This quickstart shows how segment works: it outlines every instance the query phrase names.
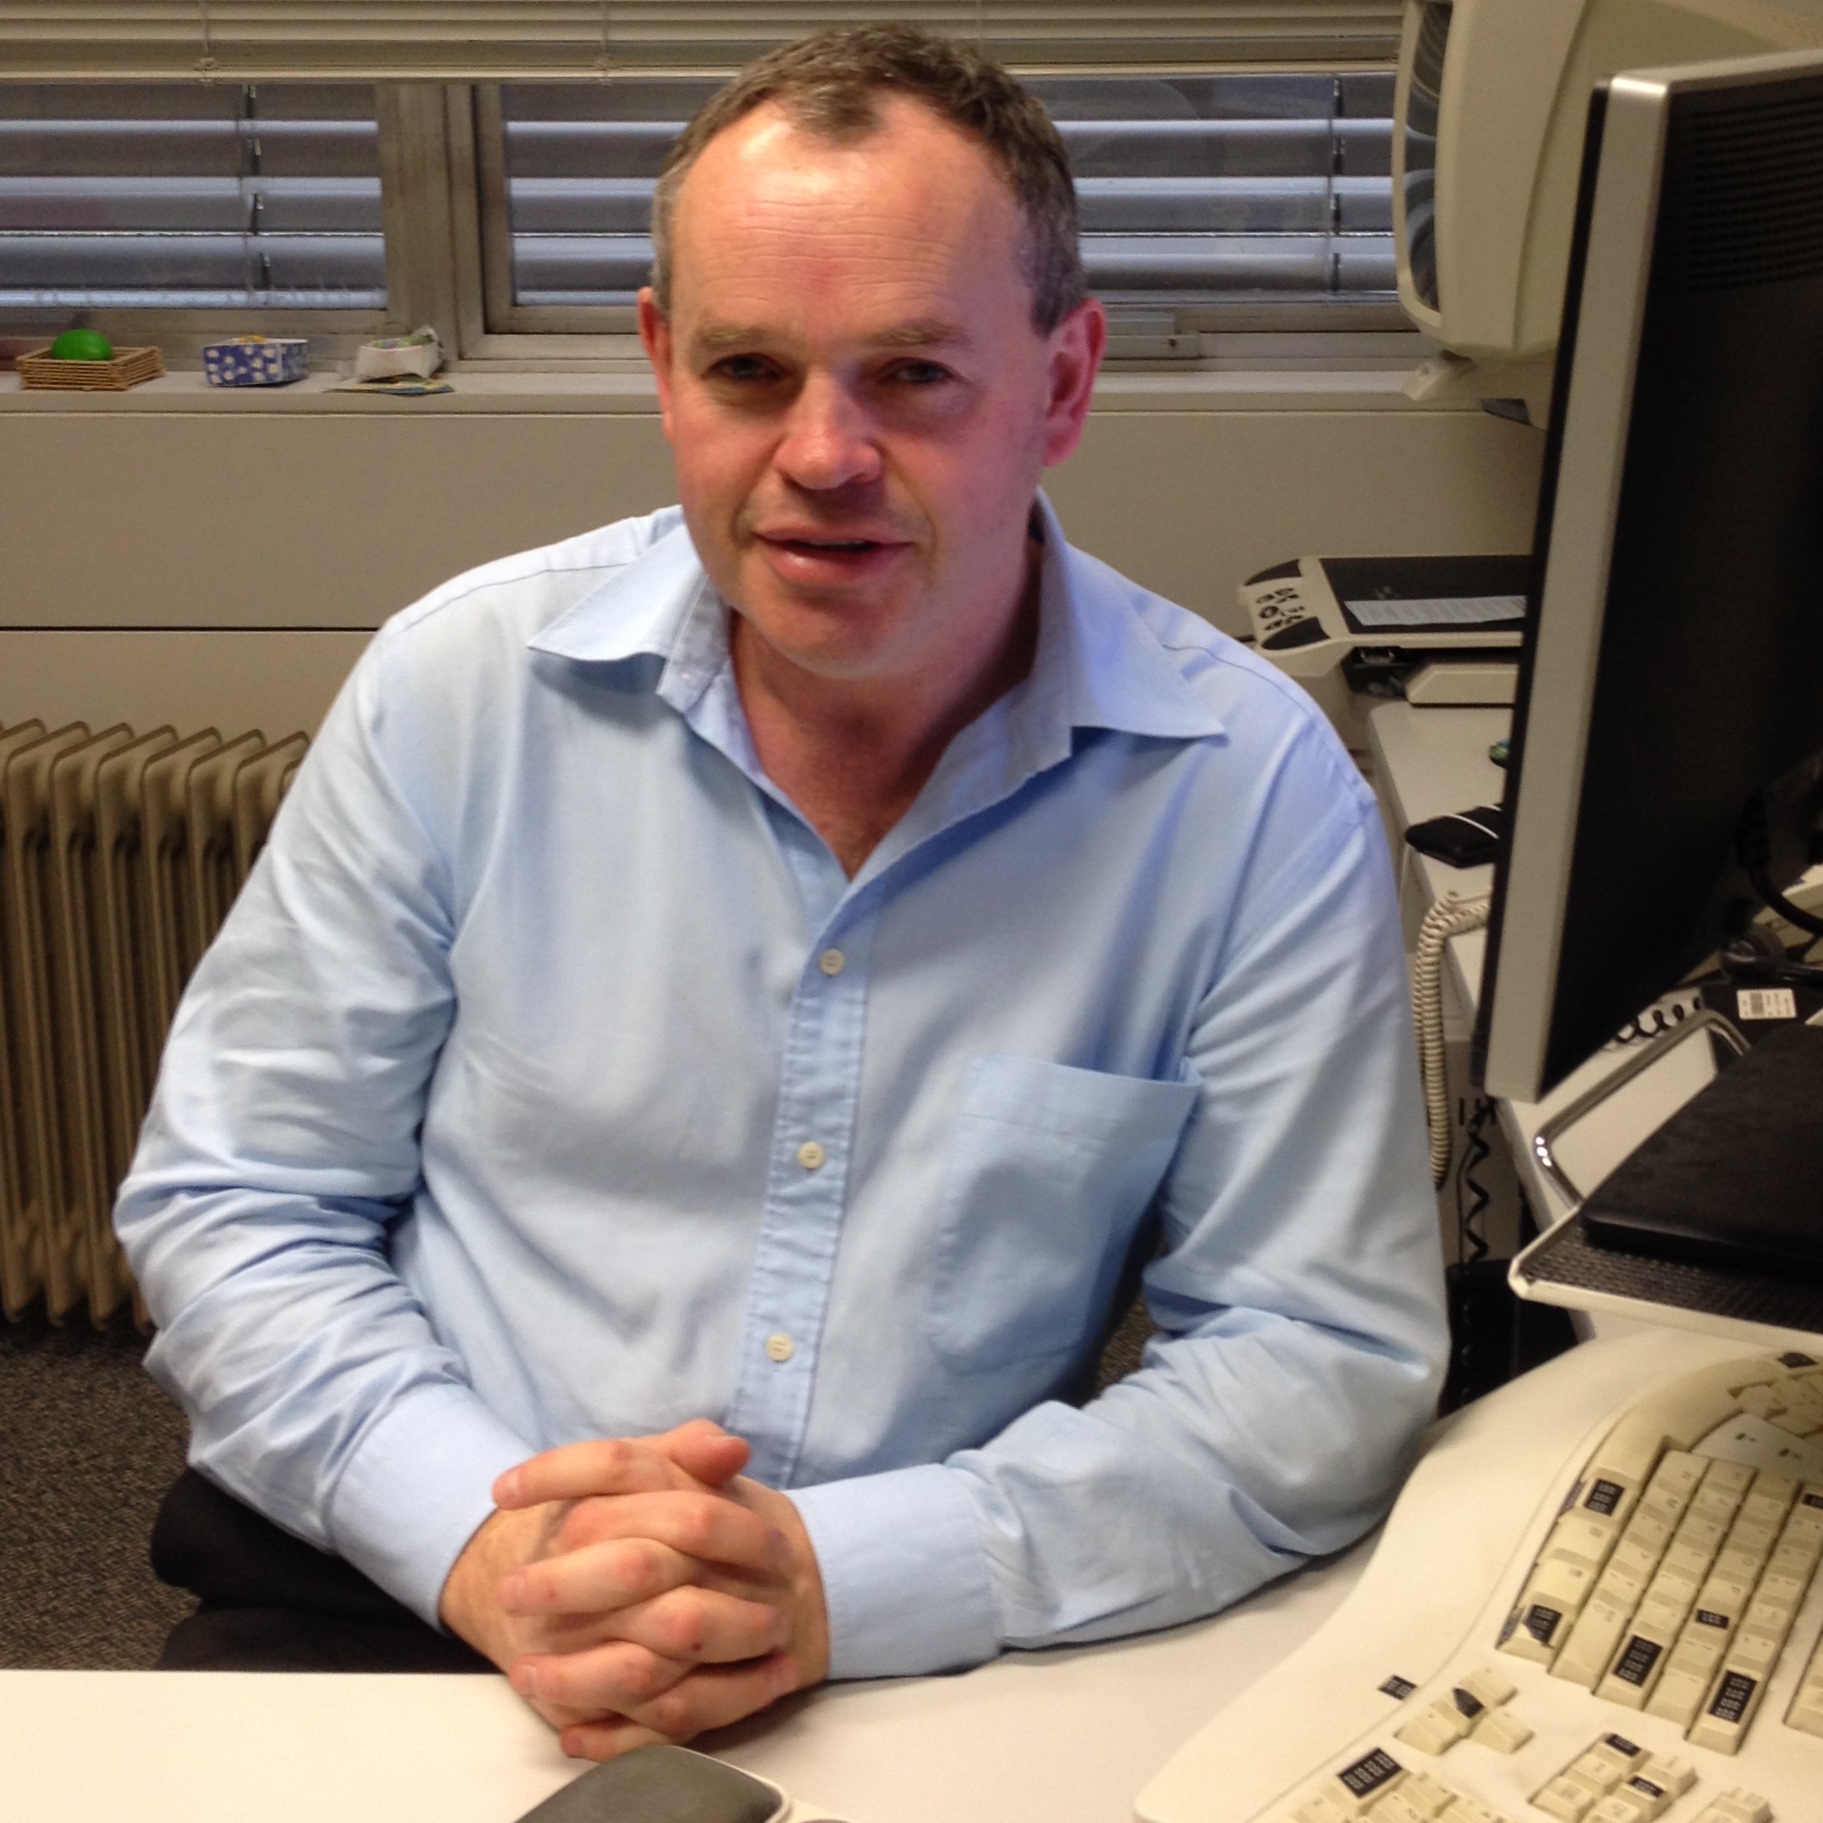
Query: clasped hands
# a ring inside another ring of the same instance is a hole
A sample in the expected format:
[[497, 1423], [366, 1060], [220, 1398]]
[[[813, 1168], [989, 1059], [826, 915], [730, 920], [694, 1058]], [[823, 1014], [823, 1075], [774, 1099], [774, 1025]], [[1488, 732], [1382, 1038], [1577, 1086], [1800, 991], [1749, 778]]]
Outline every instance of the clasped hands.
[[506, 1671], [515, 1690], [559, 1731], [564, 1752], [603, 1761], [637, 1746], [678, 1741], [740, 1719], [827, 1674], [827, 1617], [816, 1555], [790, 1499], [741, 1475], [749, 1447], [708, 1420], [696, 1420], [656, 1437], [578, 1443], [546, 1452], [504, 1473], [493, 1486], [497, 1510], [474, 1534], [445, 1581], [440, 1601], [442, 1622]]

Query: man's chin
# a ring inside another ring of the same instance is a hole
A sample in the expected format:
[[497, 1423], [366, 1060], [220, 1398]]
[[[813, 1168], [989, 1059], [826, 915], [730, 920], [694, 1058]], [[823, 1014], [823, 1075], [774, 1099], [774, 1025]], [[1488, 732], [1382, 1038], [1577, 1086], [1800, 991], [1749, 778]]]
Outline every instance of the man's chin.
[[852, 603], [842, 606], [765, 602], [754, 609], [738, 608], [742, 642], [765, 649], [765, 653], [802, 671], [831, 681], [858, 682], [891, 674], [890, 641], [883, 618]]
[[852, 584], [842, 587], [780, 586], [779, 579], [762, 568], [757, 576], [750, 567], [741, 579], [746, 586], [734, 605], [748, 633], [775, 653], [808, 670], [832, 677], [863, 677], [877, 674], [888, 665], [894, 629], [902, 624], [907, 609], [898, 592]]

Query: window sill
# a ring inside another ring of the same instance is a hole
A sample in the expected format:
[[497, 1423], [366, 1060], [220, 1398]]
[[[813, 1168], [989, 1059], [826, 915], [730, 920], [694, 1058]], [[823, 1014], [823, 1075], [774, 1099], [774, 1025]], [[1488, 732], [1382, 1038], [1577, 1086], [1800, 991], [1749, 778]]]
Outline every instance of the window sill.
[[[0, 412], [192, 413], [409, 415], [520, 414], [656, 414], [656, 394], [650, 374], [565, 371], [500, 372], [459, 365], [450, 374], [454, 392], [413, 398], [338, 391], [335, 374], [317, 374], [285, 387], [227, 388], [209, 386], [200, 372], [171, 372], [126, 392], [22, 391], [17, 374], [0, 373]], [[1414, 403], [1404, 393], [1405, 370], [1290, 371], [1255, 369], [1104, 372], [1096, 384], [1096, 412], [1473, 411], [1480, 409], [1473, 397]]]

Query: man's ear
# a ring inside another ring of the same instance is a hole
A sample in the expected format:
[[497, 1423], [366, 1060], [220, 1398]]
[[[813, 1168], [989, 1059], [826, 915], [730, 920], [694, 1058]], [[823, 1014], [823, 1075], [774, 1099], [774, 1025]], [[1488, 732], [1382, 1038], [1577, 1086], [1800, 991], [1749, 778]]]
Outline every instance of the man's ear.
[[655, 375], [663, 426], [668, 439], [672, 433], [672, 379], [673, 341], [669, 319], [659, 308], [654, 291], [649, 286], [641, 288], [637, 300], [637, 317], [639, 336]]
[[1105, 310], [1099, 299], [1088, 298], [1058, 324], [1048, 339], [1048, 372], [1050, 395], [1045, 424], [1044, 464], [1051, 467], [1067, 458], [1077, 447], [1091, 402], [1093, 386], [1106, 345], [1107, 327]]

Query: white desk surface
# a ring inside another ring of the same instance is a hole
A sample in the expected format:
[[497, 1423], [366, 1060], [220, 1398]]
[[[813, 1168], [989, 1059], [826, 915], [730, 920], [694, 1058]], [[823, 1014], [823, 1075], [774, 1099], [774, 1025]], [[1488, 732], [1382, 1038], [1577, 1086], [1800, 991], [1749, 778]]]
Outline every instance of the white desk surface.
[[[0, 1818], [52, 1823], [508, 1823], [583, 1769], [559, 1754], [552, 1735], [496, 1677], [0, 1671]], [[1136, 1641], [1011, 1655], [964, 1675], [826, 1687], [701, 1745], [813, 1802], [864, 1823], [1129, 1823], [1135, 1795], [1162, 1763], [1214, 1713], [1300, 1644], [1337, 1607], [1366, 1562], [1366, 1547], [1287, 1579], [1217, 1618]]]

